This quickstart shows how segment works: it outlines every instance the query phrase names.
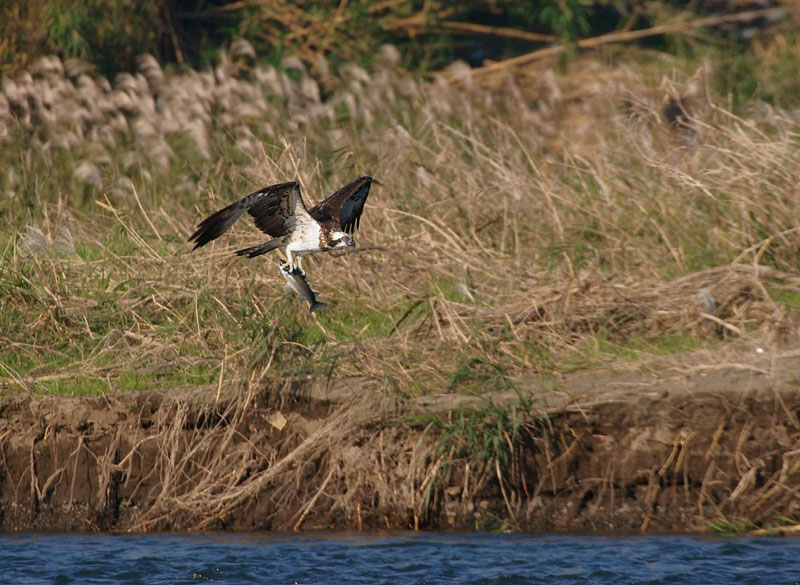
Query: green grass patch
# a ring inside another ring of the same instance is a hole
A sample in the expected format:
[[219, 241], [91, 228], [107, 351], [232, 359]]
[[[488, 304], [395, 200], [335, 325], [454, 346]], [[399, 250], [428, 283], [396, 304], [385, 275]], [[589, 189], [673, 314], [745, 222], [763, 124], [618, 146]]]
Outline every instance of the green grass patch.
[[34, 387], [34, 393], [40, 395], [55, 395], [75, 397], [80, 396], [95, 396], [104, 394], [110, 391], [109, 384], [105, 381], [90, 377], [82, 376], [77, 373], [74, 377], [38, 382]]
[[701, 347], [712, 348], [720, 346], [722, 341], [714, 338], [698, 339], [694, 336], [687, 334], [674, 333], [651, 336], [621, 336], [604, 329], [596, 335], [586, 338], [576, 349], [574, 353], [558, 367], [563, 374], [600, 367], [613, 367], [614, 360], [625, 362], [633, 362], [655, 357], [681, 354], [696, 350]]
[[447, 391], [451, 392], [456, 391], [463, 393], [480, 393], [491, 390], [498, 390], [511, 389], [513, 385], [504, 367], [482, 356], [468, 356], [461, 359], [457, 369], [450, 373]]
[[784, 289], [769, 287], [768, 291], [773, 301], [786, 307], [791, 315], [795, 316], [800, 315], [800, 292]]
[[706, 522], [706, 531], [715, 533], [734, 536], [743, 534], [758, 527], [746, 519], [736, 516], [727, 516], [720, 513], [717, 519]]

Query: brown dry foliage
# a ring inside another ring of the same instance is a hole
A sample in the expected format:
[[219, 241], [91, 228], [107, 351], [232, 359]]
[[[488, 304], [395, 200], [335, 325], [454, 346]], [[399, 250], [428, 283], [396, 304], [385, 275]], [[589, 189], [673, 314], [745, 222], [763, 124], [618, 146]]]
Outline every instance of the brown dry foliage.
[[[632, 65], [605, 66], [592, 59], [577, 60], [561, 75], [547, 65], [477, 81], [463, 64], [429, 85], [398, 69], [396, 56], [388, 48], [372, 74], [351, 66], [337, 79], [317, 80], [296, 62], [297, 79], [263, 66], [244, 73], [226, 61], [217, 70], [163, 78], [154, 67], [111, 84], [81, 73], [71, 80], [55, 67], [6, 83], [0, 106], [0, 138], [7, 146], [20, 131], [29, 139], [3, 184], [5, 198], [19, 210], [28, 192], [42, 213], [29, 223], [13, 216], [19, 236], [4, 241], [2, 279], [8, 293], [0, 303], [7, 324], [12, 307], [21, 326], [3, 332], [2, 342], [34, 365], [23, 368], [1, 361], [6, 385], [37, 391], [60, 379], [100, 380], [110, 390], [120, 389], [127, 372], [180, 391], [193, 384], [175, 376], [191, 368], [203, 368], [211, 391], [198, 407], [179, 400], [161, 410], [147, 441], [158, 453], [149, 472], [159, 477], [152, 507], [140, 514], [135, 527], [149, 530], [189, 517], [208, 527], [268, 492], [271, 511], [301, 500], [296, 515], [280, 521], [299, 526], [320, 492], [341, 482], [368, 492], [388, 489], [352, 471], [347, 438], [369, 419], [369, 398], [380, 396], [400, 404], [413, 395], [509, 388], [528, 375], [557, 374], [592, 351], [601, 353], [583, 367], [627, 359], [597, 347], [605, 340], [643, 357], [666, 336], [677, 336], [695, 347], [731, 338], [777, 347], [796, 336], [797, 316], [784, 298], [800, 293], [797, 268], [799, 200], [798, 114], [755, 103], [745, 117], [732, 114], [706, 89], [707, 70], [659, 79]], [[329, 305], [324, 314], [309, 316], [296, 298], [284, 297], [273, 255], [252, 262], [234, 257], [232, 251], [261, 237], [247, 225], [193, 255], [185, 241], [197, 220], [257, 186], [297, 179], [311, 201], [365, 172], [376, 178], [353, 252], [310, 260], [308, 274]], [[266, 388], [276, 393], [308, 378], [360, 379], [366, 406], [336, 411], [315, 429], [299, 427], [274, 451], [243, 422]], [[419, 518], [441, 497], [437, 462], [449, 459], [422, 440], [408, 455], [403, 499]], [[32, 185], [37, 155], [56, 164], [67, 150], [75, 157], [58, 187]], [[504, 487], [496, 459], [484, 464], [475, 480]], [[521, 488], [502, 496], [509, 511], [521, 503]], [[121, 458], [111, 469], [129, 479], [131, 459]], [[356, 493], [336, 503], [353, 516]], [[700, 296], [706, 288], [716, 301], [712, 311]], [[319, 481], [297, 492], [309, 473]], [[76, 253], [81, 246], [93, 248], [95, 256]]]

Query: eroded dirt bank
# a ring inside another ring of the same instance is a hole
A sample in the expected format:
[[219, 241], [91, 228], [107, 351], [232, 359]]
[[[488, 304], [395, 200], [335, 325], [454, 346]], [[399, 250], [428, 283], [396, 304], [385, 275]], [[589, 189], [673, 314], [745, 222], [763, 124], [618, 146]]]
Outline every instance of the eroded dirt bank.
[[749, 347], [736, 352], [700, 353], [620, 372], [583, 374], [555, 381], [520, 381], [516, 390], [482, 397], [442, 396], [413, 399], [386, 394], [365, 379], [267, 388], [244, 384], [218, 395], [216, 387], [194, 392], [128, 393], [88, 399], [5, 397], [0, 408], [0, 529], [21, 530], [383, 529], [489, 529], [503, 526], [526, 530], [704, 530], [713, 522], [745, 522], [753, 528], [800, 521], [800, 434], [799, 351], [759, 352]]

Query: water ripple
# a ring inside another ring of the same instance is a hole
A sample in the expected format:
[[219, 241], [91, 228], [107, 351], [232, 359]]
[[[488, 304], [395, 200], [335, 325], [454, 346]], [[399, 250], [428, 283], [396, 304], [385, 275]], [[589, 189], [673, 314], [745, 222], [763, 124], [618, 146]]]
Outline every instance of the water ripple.
[[45, 584], [90, 584], [261, 583], [284, 585], [329, 585], [342, 584], [431, 585], [459, 583], [479, 585], [546, 584], [550, 585], [639, 584], [710, 584], [763, 585], [800, 583], [800, 539], [670, 537], [602, 537], [535, 535], [463, 534], [448, 535], [403, 533], [371, 536], [331, 535], [214, 534], [210, 535], [28, 535], [0, 536], [0, 583]]

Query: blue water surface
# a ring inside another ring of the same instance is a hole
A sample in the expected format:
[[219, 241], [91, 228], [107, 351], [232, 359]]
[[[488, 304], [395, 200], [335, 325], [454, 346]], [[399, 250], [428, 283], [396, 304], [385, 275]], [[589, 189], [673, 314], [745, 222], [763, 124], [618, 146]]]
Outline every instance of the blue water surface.
[[785, 538], [713, 538], [662, 536], [606, 537], [487, 534], [438, 534], [330, 535], [215, 534], [204, 535], [0, 535], [0, 583], [27, 584], [185, 584], [205, 582], [240, 584], [436, 584], [645, 584], [800, 584], [800, 540]]

